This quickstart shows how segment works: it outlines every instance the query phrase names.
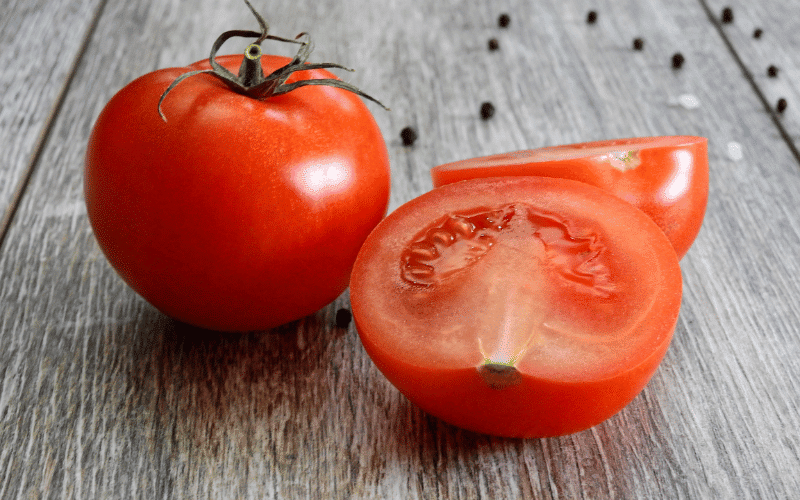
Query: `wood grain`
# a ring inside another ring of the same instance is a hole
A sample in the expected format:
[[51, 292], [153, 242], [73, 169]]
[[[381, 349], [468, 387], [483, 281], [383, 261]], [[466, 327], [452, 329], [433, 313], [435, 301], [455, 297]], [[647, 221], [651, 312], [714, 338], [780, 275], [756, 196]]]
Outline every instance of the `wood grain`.
[[[442, 162], [519, 149], [589, 140], [643, 135], [692, 134], [710, 137], [711, 192], [706, 221], [697, 242], [683, 260], [684, 302], [673, 345], [649, 387], [621, 413], [591, 430], [559, 438], [520, 441], [483, 436], [456, 429], [417, 410], [392, 388], [364, 353], [353, 326], [336, 328], [335, 311], [348, 305], [347, 293], [314, 315], [271, 331], [229, 336], [195, 329], [164, 318], [126, 287], [107, 264], [91, 233], [82, 199], [83, 154], [93, 120], [114, 92], [143, 72], [204, 58], [221, 30], [256, 26], [239, 0], [196, 0], [190, 9], [176, 1], [148, 2], [109, 0], [83, 58], [0, 253], [0, 498], [357, 498], [462, 499], [485, 498], [787, 498], [800, 489], [800, 386], [800, 251], [800, 168], [700, 3], [694, 0], [440, 2], [276, 0], [265, 11], [276, 35], [312, 31], [318, 47], [311, 60], [334, 60], [358, 70], [346, 78], [393, 107], [390, 113], [372, 107], [389, 146], [393, 172], [392, 209], [431, 188], [428, 168]], [[421, 135], [414, 147], [403, 147], [398, 134], [408, 124]], [[493, 101], [498, 113], [489, 121], [478, 118], [481, 102]], [[675, 103], [680, 95], [691, 94], [701, 105], [692, 110]], [[678, 50], [686, 56], [684, 68], [672, 70], [669, 59]], [[742, 159], [731, 159], [728, 146], [733, 140], [741, 145]], [[790, 75], [800, 64], [795, 54], [782, 64]], [[508, 29], [496, 27], [500, 12], [512, 15]], [[599, 12], [596, 25], [584, 23], [589, 9]], [[644, 37], [644, 51], [631, 50], [632, 39]], [[485, 44], [495, 36], [501, 49], [490, 53]], [[13, 125], [2, 121], [0, 134], [12, 134]], [[53, 8], [69, 9], [73, 3], [52, 1]], [[224, 52], [241, 50], [234, 42]]]
[[[752, 80], [764, 102], [765, 109], [774, 113], [774, 117], [800, 162], [799, 145], [800, 139], [800, 75], [800, 18], [779, 1], [768, 1], [754, 5], [745, 1], [704, 0], [705, 6], [718, 22], [718, 26], [740, 60], [746, 77]], [[727, 23], [722, 22], [722, 12], [727, 7], [733, 14], [732, 22]], [[780, 99], [786, 99], [787, 109], [782, 113], [777, 110], [777, 104]], [[768, 70], [772, 65], [777, 70], [773, 77]], [[761, 32], [757, 38], [754, 34], [757, 29]]]
[[73, 75], [75, 67], [84, 48], [86, 34], [90, 32], [102, 2], [98, 0], [83, 0], [72, 2], [50, 2], [46, 0], [25, 1], [7, 0], [0, 7], [0, 122], [0, 195], [0, 245], [9, 222], [48, 137], [50, 127]]

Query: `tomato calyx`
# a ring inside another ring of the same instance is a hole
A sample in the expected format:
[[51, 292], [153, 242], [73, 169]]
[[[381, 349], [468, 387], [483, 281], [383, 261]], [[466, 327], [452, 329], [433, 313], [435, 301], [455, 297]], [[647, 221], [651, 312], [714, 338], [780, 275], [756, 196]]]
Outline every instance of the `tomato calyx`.
[[[334, 87], [349, 91], [376, 103], [385, 109], [390, 110], [383, 103], [362, 91], [355, 86], [337, 79], [321, 79], [301, 80], [287, 84], [288, 77], [298, 71], [335, 68], [353, 72], [354, 70], [335, 63], [306, 63], [314, 47], [308, 32], [302, 32], [293, 39], [278, 37], [269, 34], [269, 26], [265, 20], [248, 1], [244, 0], [259, 23], [260, 31], [240, 30], [226, 31], [218, 37], [212, 46], [209, 61], [212, 69], [191, 71], [181, 75], [170, 84], [160, 97], [158, 105], [159, 114], [165, 123], [167, 120], [161, 108], [162, 104], [168, 93], [184, 80], [195, 75], [206, 73], [216, 76], [235, 92], [257, 99], [266, 99], [270, 97], [285, 94], [301, 87], [312, 85], [322, 85]], [[261, 44], [264, 40], [273, 40], [301, 45], [297, 53], [289, 63], [265, 76], [262, 69], [260, 60], [262, 55]], [[256, 41], [247, 47], [238, 74], [234, 74], [216, 61], [216, 54], [223, 44], [232, 37], [255, 37]]]

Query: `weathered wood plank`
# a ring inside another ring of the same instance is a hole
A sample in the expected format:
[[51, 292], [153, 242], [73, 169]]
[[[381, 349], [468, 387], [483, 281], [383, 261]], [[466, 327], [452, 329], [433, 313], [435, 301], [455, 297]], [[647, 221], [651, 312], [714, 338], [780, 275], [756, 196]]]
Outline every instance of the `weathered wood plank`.
[[82, 50], [87, 33], [90, 29], [102, 2], [98, 0], [85, 0], [69, 2], [6, 0], [0, 7], [0, 111], [0, 180], [0, 244], [11, 214], [10, 210], [15, 206], [36, 159], [43, 147], [50, 125]]
[[[569, 142], [636, 135], [693, 134], [710, 137], [711, 195], [706, 223], [695, 246], [683, 261], [685, 299], [673, 346], [647, 390], [616, 417], [588, 431], [561, 438], [521, 441], [480, 436], [450, 427], [410, 406], [383, 378], [363, 351], [353, 326], [343, 330], [332, 324], [336, 308], [347, 304], [347, 294], [315, 315], [273, 331], [233, 336], [199, 331], [165, 319], [124, 286], [107, 264], [92, 237], [82, 200], [83, 154], [93, 120], [116, 89], [147, 70], [202, 59], [219, 31], [256, 26], [239, 0], [199, 1], [183, 12], [177, 2], [109, 2], [0, 255], [2, 286], [0, 293], [0, 497], [297, 498], [785, 498], [800, 488], [798, 451], [800, 348], [799, 223], [800, 174], [792, 157], [697, 1], [650, 1], [434, 2], [271, 2], [267, 13], [275, 34], [288, 35], [309, 29], [318, 43], [313, 60], [334, 60], [359, 70], [348, 78], [392, 106], [391, 114], [374, 109], [389, 146], [394, 173], [392, 208], [430, 188], [429, 166], [476, 155]], [[397, 134], [408, 124], [421, 133], [416, 146], [404, 148]], [[498, 108], [493, 120], [480, 121], [477, 108], [488, 99]], [[701, 106], [689, 110], [673, 102], [683, 94], [692, 94]], [[670, 69], [670, 57], [679, 50], [687, 57], [682, 70]], [[499, 12], [509, 12], [513, 23], [504, 31], [495, 26]], [[741, 143], [742, 159], [729, 157], [728, 142]], [[583, 21], [590, 7], [598, 11], [598, 22], [590, 26]], [[643, 52], [629, 48], [637, 35], [646, 39]], [[489, 53], [486, 41], [496, 36], [501, 50]]]
[[[775, 112], [775, 119], [783, 129], [796, 157], [800, 163], [800, 85], [800, 18], [797, 14], [797, 5], [775, 1], [756, 2], [717, 0], [705, 0], [705, 4], [743, 65], [747, 74], [766, 102], [765, 112]], [[778, 103], [782, 98], [787, 102], [785, 111], [779, 112]], [[732, 16], [728, 19], [723, 19], [723, 13], [727, 8]]]

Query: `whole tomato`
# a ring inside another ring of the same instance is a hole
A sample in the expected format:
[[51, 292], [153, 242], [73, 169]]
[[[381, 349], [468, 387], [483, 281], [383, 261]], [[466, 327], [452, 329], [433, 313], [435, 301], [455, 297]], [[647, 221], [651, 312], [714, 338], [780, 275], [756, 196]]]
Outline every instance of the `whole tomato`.
[[[390, 186], [389, 160], [382, 133], [357, 93], [316, 83], [335, 82], [336, 76], [322, 68], [339, 66], [319, 64], [281, 73], [291, 63], [303, 65], [311, 47], [304, 44], [295, 59], [261, 55], [259, 46], [250, 45], [245, 57], [261, 64], [250, 64], [243, 89], [206, 72], [219, 65], [234, 78], [245, 56], [213, 56], [224, 40], [220, 36], [210, 59], [185, 67], [158, 70], [136, 79], [117, 93], [100, 114], [88, 144], [85, 173], [85, 197], [90, 221], [99, 245], [114, 268], [133, 289], [162, 312], [184, 322], [213, 330], [240, 331], [270, 328], [310, 314], [332, 301], [347, 287], [351, 268], [364, 239], [387, 212]], [[257, 70], [262, 86], [285, 91], [267, 97], [240, 92], [253, 82], [252, 71]], [[228, 32], [226, 37], [260, 35], [255, 32]], [[262, 38], [269, 38], [262, 23]], [[275, 73], [284, 76], [270, 82]]]

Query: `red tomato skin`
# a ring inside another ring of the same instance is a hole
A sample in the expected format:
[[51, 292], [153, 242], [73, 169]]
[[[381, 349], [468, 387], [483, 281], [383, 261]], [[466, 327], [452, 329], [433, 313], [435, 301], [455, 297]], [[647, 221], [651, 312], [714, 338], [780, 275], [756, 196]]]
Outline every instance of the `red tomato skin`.
[[[168, 94], [161, 107], [169, 122], [164, 123], [157, 111], [158, 99], [173, 79], [190, 70], [209, 68], [206, 60], [187, 67], [159, 70], [140, 77], [119, 91], [103, 109], [91, 134], [86, 156], [85, 195], [89, 218], [100, 248], [123, 279], [152, 305], [173, 318], [204, 328], [223, 331], [265, 330], [310, 314], [335, 299], [347, 287], [352, 264], [364, 239], [385, 214], [388, 206], [390, 182], [388, 153], [379, 128], [361, 98], [346, 91], [324, 86], [306, 87], [262, 101], [235, 93], [214, 76], [202, 74], [185, 79]], [[262, 56], [265, 75], [290, 61], [288, 57]], [[298, 72], [290, 79], [336, 78], [324, 69]], [[217, 61], [236, 74], [242, 56], [218, 56]]]
[[[534, 438], [564, 435], [584, 430], [602, 422], [616, 414], [639, 394], [652, 377], [669, 347], [677, 321], [682, 295], [682, 279], [677, 257], [665, 236], [645, 214], [594, 187], [568, 180], [525, 177], [523, 188], [528, 192], [547, 191], [560, 184], [584, 193], [585, 199], [603, 198], [625, 214], [620, 220], [638, 222], [631, 226], [620, 224], [653, 247], [648, 262], [639, 265], [640, 272], [651, 272], [657, 276], [658, 301], [649, 306], [647, 316], [635, 328], [646, 340], [641, 346], [642, 352], [631, 354], [635, 360], [612, 368], [599, 377], [578, 374], [559, 379], [529, 373], [520, 365], [521, 383], [500, 389], [488, 387], [476, 369], [474, 358], [457, 362], [432, 359], [429, 354], [412, 361], [399, 355], [396, 345], [401, 341], [394, 333], [377, 329], [374, 319], [377, 315], [395, 313], [375, 311], [375, 294], [384, 293], [371, 286], [370, 269], [384, 266], [373, 258], [396, 246], [396, 239], [404, 238], [393, 233], [392, 224], [405, 229], [425, 226], [415, 220], [414, 211], [425, 205], [433, 205], [438, 197], [445, 198], [463, 189], [465, 199], [478, 199], [481, 192], [520, 190], [513, 186], [515, 180], [498, 178], [465, 181], [435, 189], [399, 208], [378, 226], [364, 244], [354, 267], [350, 295], [354, 320], [364, 348], [379, 369], [398, 390], [423, 410], [453, 425], [479, 433], [516, 438]], [[402, 310], [402, 285], [381, 279], [382, 286], [398, 297], [396, 310]], [[457, 209], [449, 202], [440, 204], [445, 212]], [[613, 211], [599, 216], [605, 219], [614, 219]], [[395, 318], [398, 329], [406, 322]], [[487, 205], [486, 200], [474, 201], [479, 206]], [[559, 300], [570, 300], [567, 293]], [[471, 318], [459, 320], [470, 324]]]
[[460, 161], [434, 167], [431, 171], [434, 187], [472, 178], [528, 175], [571, 179], [599, 187], [636, 206], [650, 216], [668, 237], [680, 259], [685, 255], [699, 233], [707, 205], [709, 179], [707, 139], [703, 137], [684, 136], [634, 138], [591, 142], [544, 149], [572, 149], [607, 148], [611, 150], [624, 150], [626, 145], [632, 147], [648, 142], [661, 141], [665, 145], [649, 146], [639, 150], [641, 163], [638, 167], [623, 171], [613, 167], [598, 154], [566, 159], [543, 161], [534, 161], [529, 157], [540, 150], [523, 151], [489, 156]]
[[[498, 390], [487, 386], [474, 368], [452, 369], [433, 369], [405, 364], [389, 358], [374, 344], [367, 341], [363, 342], [365, 349], [380, 370], [402, 394], [426, 412], [460, 428], [484, 434], [515, 438], [530, 438], [553, 437], [575, 433], [597, 425], [618, 413], [638, 395], [651, 379], [667, 351], [674, 331], [674, 324], [664, 330], [665, 334], [652, 354], [638, 366], [608, 379], [570, 383], [543, 379], [523, 374], [519, 385]], [[362, 329], [356, 319], [356, 327], [360, 333]]]

